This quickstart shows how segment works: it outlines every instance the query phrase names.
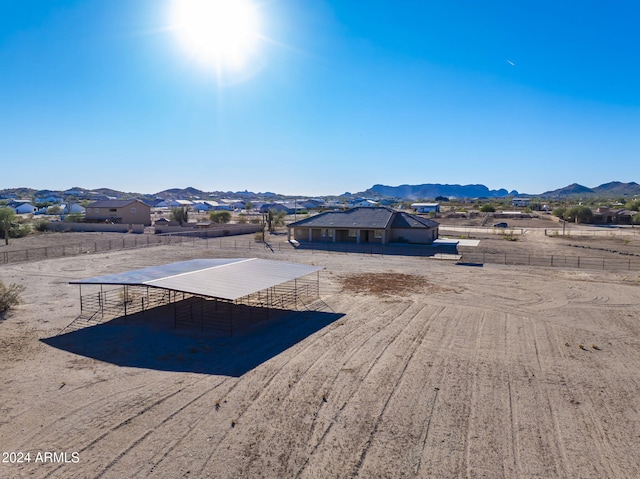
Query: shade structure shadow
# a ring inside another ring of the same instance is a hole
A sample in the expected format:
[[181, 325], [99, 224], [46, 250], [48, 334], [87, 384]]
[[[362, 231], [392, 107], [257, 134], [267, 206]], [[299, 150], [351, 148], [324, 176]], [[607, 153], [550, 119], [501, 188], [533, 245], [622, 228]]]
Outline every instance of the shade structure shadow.
[[132, 316], [122, 317], [103, 323], [41, 340], [47, 345], [79, 355], [121, 366], [178, 372], [186, 372], [239, 377], [263, 363], [269, 360], [344, 316], [340, 313], [320, 311], [289, 311], [277, 318], [230, 337], [222, 337], [218, 334], [194, 329], [175, 329], [169, 307], [162, 312], [144, 315], [140, 313]]

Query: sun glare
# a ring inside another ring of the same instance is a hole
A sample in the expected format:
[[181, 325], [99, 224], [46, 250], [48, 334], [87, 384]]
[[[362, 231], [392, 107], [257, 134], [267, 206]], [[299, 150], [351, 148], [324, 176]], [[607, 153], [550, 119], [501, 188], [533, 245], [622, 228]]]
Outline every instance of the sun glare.
[[218, 72], [225, 69], [240, 69], [245, 66], [257, 44], [259, 23], [256, 7], [250, 0], [174, 0], [171, 14], [173, 27], [188, 53], [205, 65], [214, 67]]

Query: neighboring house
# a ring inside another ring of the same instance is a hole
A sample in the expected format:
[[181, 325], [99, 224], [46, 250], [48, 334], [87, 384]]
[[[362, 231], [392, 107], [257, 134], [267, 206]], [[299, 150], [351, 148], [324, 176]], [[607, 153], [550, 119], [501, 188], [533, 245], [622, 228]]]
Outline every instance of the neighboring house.
[[232, 205], [223, 203], [217, 203], [212, 209], [215, 211], [233, 211], [234, 209], [234, 207]]
[[224, 210], [229, 211], [233, 211], [233, 207], [227, 204], [221, 204], [215, 201], [198, 201], [193, 203], [192, 209], [195, 211], [219, 211]]
[[137, 199], [130, 199], [126, 200], [103, 200], [92, 203], [86, 207], [85, 218], [85, 222], [102, 222], [120, 224], [143, 224], [146, 226], [151, 226], [151, 207], [147, 204]]
[[194, 202], [187, 200], [182, 200], [176, 199], [178, 200], [173, 200], [168, 203], [167, 202], [167, 206], [171, 208], [178, 207], [183, 207], [188, 208], [192, 206]]
[[513, 198], [511, 203], [513, 207], [526, 207], [530, 206], [531, 202], [531, 198]]
[[149, 205], [153, 208], [166, 208], [169, 202], [169, 200], [162, 199], [160, 198], [156, 198]]
[[65, 204], [59, 205], [61, 209], [61, 213], [66, 215], [67, 214], [85, 214], [85, 208], [79, 204], [75, 203], [71, 203], [73, 204]]
[[61, 198], [57, 196], [50, 195], [48, 196], [42, 196], [34, 198], [34, 202], [39, 203], [54, 203], [52, 204], [58, 203], [62, 201], [62, 198]]
[[320, 199], [308, 199], [304, 200], [298, 200], [297, 203], [300, 206], [304, 207], [305, 209], [309, 209], [313, 210], [315, 209], [319, 209], [323, 207], [325, 203], [324, 200]]
[[215, 210], [218, 206], [218, 203], [214, 201], [197, 201], [193, 203], [192, 209], [195, 211], [201, 212], [202, 211], [211, 211]]
[[14, 208], [16, 213], [19, 214], [34, 214], [37, 210], [37, 208], [30, 203], [21, 203]]
[[361, 199], [356, 201], [350, 205], [352, 208], [365, 207], [375, 207], [379, 206], [378, 202], [368, 199]]
[[347, 207], [344, 203], [337, 200], [327, 200], [321, 207], [321, 209], [326, 209], [337, 210], [344, 209]]
[[638, 212], [624, 209], [612, 209], [608, 207], [598, 207], [596, 211], [593, 212], [593, 224], [632, 224], [632, 218]]
[[511, 206], [513, 206], [517, 208], [525, 208], [530, 205], [531, 205], [531, 198], [515, 198], [511, 200]]
[[288, 225], [288, 240], [294, 239], [299, 242], [324, 242], [363, 243], [384, 244], [398, 242], [405, 242], [421, 244], [432, 244], [438, 237], [439, 224], [432, 220], [404, 212], [397, 211], [387, 207], [358, 207], [343, 211], [333, 211], [322, 213]]
[[8, 207], [12, 208], [15, 210], [20, 206], [26, 204], [31, 204], [31, 200], [27, 199], [13, 199], [8, 202], [7, 202], [5, 206]]
[[265, 203], [261, 205], [259, 211], [264, 213], [272, 210], [279, 212], [284, 211], [287, 215], [294, 214], [297, 212], [301, 212], [305, 210], [304, 207], [293, 202], [284, 202], [282, 203]]
[[413, 203], [410, 208], [414, 209], [417, 213], [440, 213], [440, 207], [439, 203]]

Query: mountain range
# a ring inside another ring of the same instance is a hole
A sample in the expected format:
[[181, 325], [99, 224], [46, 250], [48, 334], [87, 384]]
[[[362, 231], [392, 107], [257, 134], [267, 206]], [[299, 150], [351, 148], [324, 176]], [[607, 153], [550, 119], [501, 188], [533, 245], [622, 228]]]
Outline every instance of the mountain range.
[[549, 198], [579, 196], [586, 197], [602, 196], [607, 197], [640, 195], [640, 184], [633, 182], [626, 183], [614, 181], [592, 188], [575, 183], [571, 185], [539, 194], [522, 194], [515, 190], [509, 191], [505, 189], [491, 190], [484, 185], [479, 184], [465, 185], [431, 184], [391, 186], [377, 184], [361, 194], [365, 196], [369, 195], [391, 197], [410, 200], [433, 198], [441, 196], [459, 198], [496, 198], [518, 196], [543, 197]]
[[[491, 190], [484, 185], [478, 184], [465, 185], [435, 184], [408, 185], [392, 186], [377, 184], [362, 192], [352, 194], [345, 193], [340, 197], [347, 197], [396, 198], [402, 200], [434, 199], [439, 197], [462, 198], [498, 198], [520, 196], [552, 198], [579, 197], [606, 197], [611, 198], [640, 196], [640, 185], [635, 182], [622, 183], [618, 181], [614, 181], [591, 188], [574, 183], [565, 187], [538, 194], [522, 194], [515, 190], [500, 189]], [[167, 189], [153, 194], [127, 193], [108, 188], [101, 188], [90, 190], [78, 187], [63, 191], [47, 190], [38, 190], [24, 187], [0, 190], [0, 198], [12, 196], [23, 198], [41, 197], [49, 194], [65, 196], [71, 191], [82, 191], [89, 192], [93, 195], [101, 195], [120, 198], [136, 197], [149, 200], [156, 198], [168, 199], [195, 198], [205, 199], [209, 198], [240, 197], [248, 199], [261, 198], [268, 198], [272, 200], [286, 199], [292, 197], [271, 192], [255, 193], [247, 191], [227, 192], [218, 191], [206, 192], [192, 187]]]

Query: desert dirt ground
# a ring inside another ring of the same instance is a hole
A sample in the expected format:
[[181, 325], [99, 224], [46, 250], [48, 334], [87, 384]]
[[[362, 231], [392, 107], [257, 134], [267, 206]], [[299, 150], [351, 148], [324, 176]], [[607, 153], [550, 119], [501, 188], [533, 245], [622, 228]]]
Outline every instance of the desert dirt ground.
[[[0, 265], [0, 280], [24, 285], [23, 302], [0, 321], [0, 477], [71, 478], [209, 477], [214, 478], [640, 478], [640, 271], [616, 272], [492, 265], [472, 267], [424, 258], [294, 251], [279, 237], [273, 238], [274, 250], [220, 248], [214, 243], [188, 243]], [[326, 306], [322, 311], [297, 313], [239, 337], [219, 338], [196, 331], [172, 329], [162, 314], [113, 321], [61, 334], [79, 313], [79, 288], [68, 281], [194, 258], [252, 256], [324, 266], [320, 276], [320, 295]], [[478, 248], [537, 248], [541, 251], [574, 250], [580, 239], [560, 240], [532, 232], [515, 242], [483, 237]], [[622, 249], [640, 252], [637, 238], [587, 238], [582, 254]], [[46, 235], [33, 241], [75, 241], [68, 236]]]

